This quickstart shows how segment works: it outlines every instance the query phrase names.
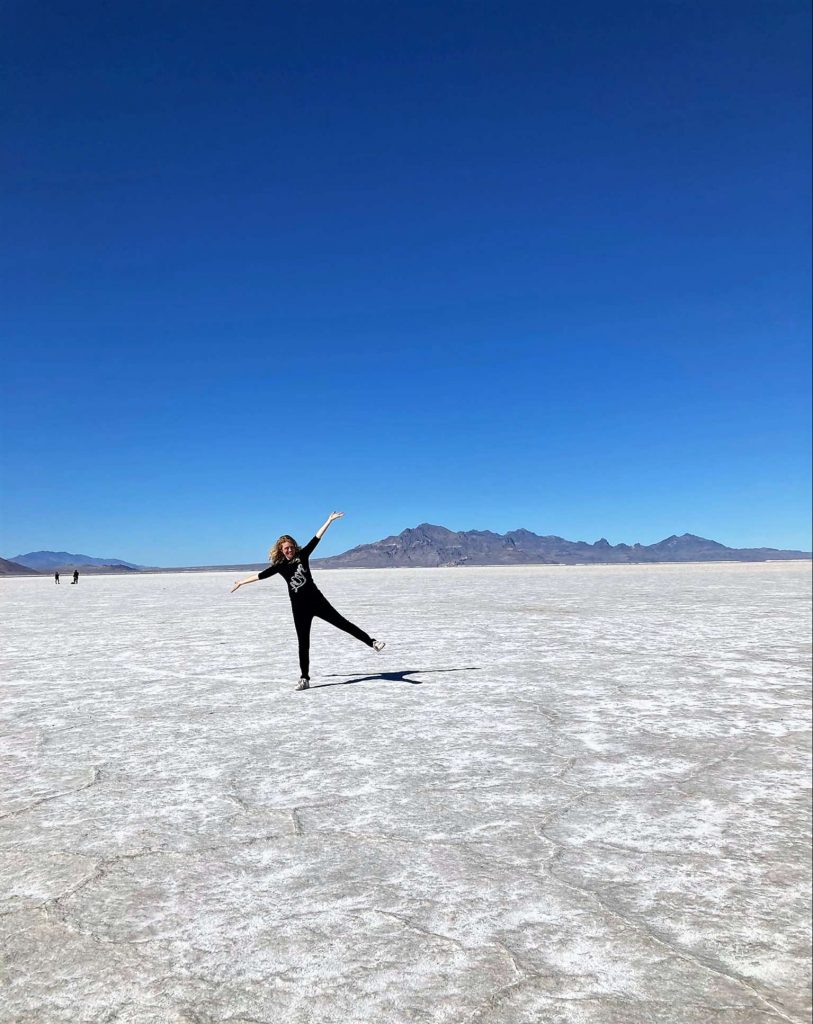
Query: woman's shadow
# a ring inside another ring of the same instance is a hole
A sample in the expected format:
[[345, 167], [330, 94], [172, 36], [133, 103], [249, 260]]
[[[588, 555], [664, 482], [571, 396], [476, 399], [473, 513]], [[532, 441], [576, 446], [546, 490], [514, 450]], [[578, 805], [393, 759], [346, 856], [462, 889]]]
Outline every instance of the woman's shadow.
[[471, 671], [478, 671], [478, 667], [469, 666], [455, 669], [432, 669], [426, 670], [416, 669], [393, 672], [385, 672], [347, 679], [340, 674], [329, 674], [327, 678], [340, 678], [342, 681], [311, 685], [310, 690], [324, 687], [349, 685], [366, 681], [380, 680], [390, 682], [403, 682], [415, 685], [421, 685], [425, 680], [410, 677], [418, 675], [432, 675], [440, 673]]

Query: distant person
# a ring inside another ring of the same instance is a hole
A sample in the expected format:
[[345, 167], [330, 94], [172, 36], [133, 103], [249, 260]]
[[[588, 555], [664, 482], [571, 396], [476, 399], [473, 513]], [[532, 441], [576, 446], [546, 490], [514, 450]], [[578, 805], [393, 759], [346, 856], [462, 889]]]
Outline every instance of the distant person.
[[310, 573], [309, 557], [330, 524], [345, 514], [340, 512], [333, 512], [311, 540], [302, 549], [290, 535], [281, 536], [269, 552], [270, 566], [243, 580], [235, 582], [231, 590], [231, 594], [242, 586], [279, 574], [287, 581], [298, 643], [301, 676], [296, 690], [305, 690], [310, 686], [309, 665], [309, 646], [312, 621], [316, 616], [353, 636], [378, 652], [384, 648], [385, 642], [373, 638], [338, 613], [317, 588]]
[[58, 571], [56, 571], [54, 575], [55, 584], [60, 584], [60, 575]]
[[75, 569], [73, 573], [73, 578], [72, 582], [73, 584], [77, 584], [79, 579], [79, 574], [78, 569]]

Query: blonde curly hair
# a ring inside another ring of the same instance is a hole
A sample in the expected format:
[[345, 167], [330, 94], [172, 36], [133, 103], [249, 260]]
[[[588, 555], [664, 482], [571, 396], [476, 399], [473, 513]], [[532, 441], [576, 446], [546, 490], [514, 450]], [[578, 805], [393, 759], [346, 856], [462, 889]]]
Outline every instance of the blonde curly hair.
[[289, 535], [281, 535], [269, 551], [269, 561], [273, 564], [278, 564], [285, 561], [285, 557], [282, 552], [282, 547], [285, 542], [290, 542], [294, 548], [294, 557], [299, 553], [300, 548], [294, 538]]

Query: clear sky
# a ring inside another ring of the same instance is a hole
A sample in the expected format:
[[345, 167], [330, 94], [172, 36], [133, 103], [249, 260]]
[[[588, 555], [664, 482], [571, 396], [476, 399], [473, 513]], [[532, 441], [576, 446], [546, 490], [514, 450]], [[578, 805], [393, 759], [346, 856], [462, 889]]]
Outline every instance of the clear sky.
[[2, 11], [3, 172], [2, 517], [0, 556], [47, 548], [163, 565], [259, 561], [281, 531], [305, 541], [333, 508], [347, 512], [322, 543], [327, 555], [428, 521], [456, 529], [529, 529], [575, 539], [646, 542], [689, 531], [735, 546], [810, 547], [810, 291], [809, 6], [806, 0], [397, 2], [90, 2], [9, 3]]

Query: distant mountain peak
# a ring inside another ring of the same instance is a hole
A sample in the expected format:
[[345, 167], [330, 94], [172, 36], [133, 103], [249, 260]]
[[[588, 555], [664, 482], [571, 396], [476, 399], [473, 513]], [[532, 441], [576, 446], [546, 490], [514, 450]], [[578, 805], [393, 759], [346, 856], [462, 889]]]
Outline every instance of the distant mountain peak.
[[681, 535], [672, 535], [653, 545], [649, 546], [653, 548], [672, 548], [677, 549], [691, 547], [702, 547], [707, 549], [732, 550], [723, 545], [718, 542], [689, 533], [685, 533]]

